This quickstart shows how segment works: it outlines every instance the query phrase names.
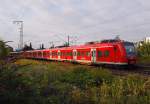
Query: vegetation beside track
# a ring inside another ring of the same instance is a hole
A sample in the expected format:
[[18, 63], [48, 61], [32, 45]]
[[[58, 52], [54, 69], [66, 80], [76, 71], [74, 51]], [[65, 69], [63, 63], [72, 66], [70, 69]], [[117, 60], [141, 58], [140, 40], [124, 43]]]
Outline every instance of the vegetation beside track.
[[150, 56], [140, 56], [138, 59], [138, 64], [147, 65], [149, 65], [150, 67]]
[[150, 43], [148, 43], [144, 42], [143, 44], [138, 46], [137, 48], [138, 58], [138, 64], [143, 64], [150, 65]]
[[41, 62], [42, 61], [28, 60], [23, 59], [13, 63], [5, 66], [0, 72], [0, 103], [15, 104], [72, 104], [117, 104], [115, 103], [122, 104], [150, 104], [150, 77], [143, 77], [139, 75], [117, 76], [112, 75], [108, 70], [100, 68], [93, 68], [86, 66], [80, 65], [76, 65], [65, 63], [49, 62], [45, 61]]

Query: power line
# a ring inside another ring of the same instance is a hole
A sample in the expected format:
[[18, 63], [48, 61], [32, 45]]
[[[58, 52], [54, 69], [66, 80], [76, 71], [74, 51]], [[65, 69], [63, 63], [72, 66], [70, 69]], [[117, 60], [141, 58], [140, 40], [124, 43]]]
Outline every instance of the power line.
[[55, 36], [59, 38], [61, 40], [65, 42], [66, 42], [64, 39], [56, 34]]

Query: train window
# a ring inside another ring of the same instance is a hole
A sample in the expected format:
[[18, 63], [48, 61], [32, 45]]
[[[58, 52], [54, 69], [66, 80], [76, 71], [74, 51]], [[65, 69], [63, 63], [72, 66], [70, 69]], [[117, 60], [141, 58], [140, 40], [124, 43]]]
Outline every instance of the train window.
[[104, 53], [104, 56], [108, 57], [109, 55], [109, 51], [107, 49]]
[[71, 51], [70, 54], [71, 57], [73, 55]]
[[100, 51], [98, 51], [98, 57], [102, 57], [102, 52]]
[[81, 52], [79, 52], [79, 56], [81, 56]]
[[80, 56], [80, 52], [79, 51], [77, 55]]
[[70, 56], [72, 56], [72, 52], [70, 52]]
[[86, 56], [90, 56], [90, 52], [86, 52]]
[[79, 52], [77, 52], [77, 56], [79, 56]]
[[86, 56], [88, 56], [88, 52], [86, 52]]
[[58, 52], [58, 56], [60, 56], [60, 52]]

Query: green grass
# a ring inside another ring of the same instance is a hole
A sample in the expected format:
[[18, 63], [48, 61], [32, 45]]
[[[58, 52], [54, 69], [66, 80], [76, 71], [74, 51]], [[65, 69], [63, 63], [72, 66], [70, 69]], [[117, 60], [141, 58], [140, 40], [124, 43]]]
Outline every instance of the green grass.
[[74, 104], [150, 104], [150, 77], [145, 77], [138, 75], [130, 75], [121, 77], [112, 75], [111, 72], [106, 69], [100, 68], [94, 68], [89, 66], [83, 65], [75, 65], [67, 63], [55, 62], [38, 61], [32, 60], [19, 60], [14, 64], [21, 67], [15, 67], [12, 65], [8, 66], [5, 70], [0, 71], [0, 103], [17, 104]]
[[138, 63], [141, 64], [146, 64], [150, 65], [150, 56], [142, 56], [138, 58]]

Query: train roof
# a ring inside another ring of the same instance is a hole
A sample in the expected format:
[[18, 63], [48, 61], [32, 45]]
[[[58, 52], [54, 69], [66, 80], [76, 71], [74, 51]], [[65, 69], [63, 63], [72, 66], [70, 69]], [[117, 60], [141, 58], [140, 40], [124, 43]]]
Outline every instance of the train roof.
[[107, 46], [113, 46], [114, 44], [118, 44], [124, 41], [116, 40], [110, 39], [112, 40], [103, 40], [100, 42], [98, 42], [90, 44], [76, 45], [68, 47], [59, 47], [48, 49], [39, 50], [35, 50], [25, 51], [27, 52], [40, 51], [45, 51], [54, 50], [52, 51], [59, 50], [71, 50], [81, 48], [89, 48], [87, 47], [92, 48], [92, 47], [95, 48], [93, 47]]

